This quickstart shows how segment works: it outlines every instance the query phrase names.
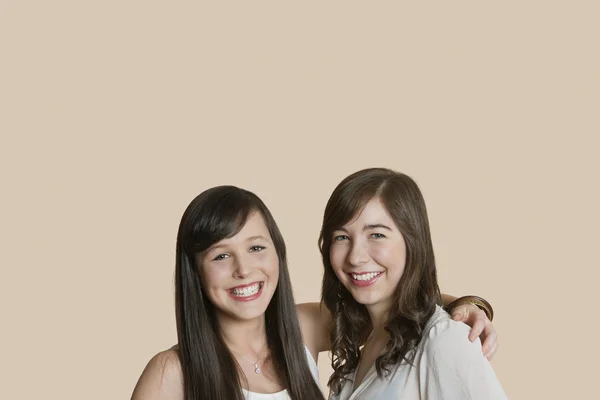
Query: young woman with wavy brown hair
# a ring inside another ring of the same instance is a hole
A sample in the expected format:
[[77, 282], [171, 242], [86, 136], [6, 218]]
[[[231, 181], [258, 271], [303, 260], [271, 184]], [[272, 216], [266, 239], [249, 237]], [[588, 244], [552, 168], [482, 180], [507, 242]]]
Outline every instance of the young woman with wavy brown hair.
[[467, 339], [468, 326], [451, 318], [441, 307], [441, 298], [427, 213], [423, 197], [416, 183], [409, 176], [387, 169], [373, 168], [357, 172], [344, 179], [335, 189], [326, 206], [319, 243], [325, 268], [322, 289], [322, 300], [332, 314], [332, 365], [335, 370], [328, 383], [334, 400], [423, 399], [431, 400], [502, 399], [506, 397], [488, 361], [482, 353], [479, 340], [472, 342]]

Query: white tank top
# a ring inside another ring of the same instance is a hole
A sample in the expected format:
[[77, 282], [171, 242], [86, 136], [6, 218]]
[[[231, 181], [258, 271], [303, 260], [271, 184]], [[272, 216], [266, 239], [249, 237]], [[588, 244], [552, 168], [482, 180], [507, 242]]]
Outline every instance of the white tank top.
[[[291, 399], [287, 390], [283, 390], [279, 392], [269, 394], [261, 393], [250, 392], [242, 388], [246, 400], [289, 400]], [[306, 355], [311, 373], [316, 383], [319, 384], [318, 368], [316, 363], [306, 346], [304, 346]]]

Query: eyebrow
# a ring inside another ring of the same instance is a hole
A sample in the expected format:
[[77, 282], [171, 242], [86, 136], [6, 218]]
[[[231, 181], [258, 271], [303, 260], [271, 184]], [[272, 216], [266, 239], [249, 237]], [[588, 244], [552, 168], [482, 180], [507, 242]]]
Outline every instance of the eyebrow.
[[[252, 236], [246, 239], [246, 242], [250, 242], [256, 240], [262, 239], [263, 240], [268, 240], [268, 239], [261, 235], [254, 235], [256, 236]], [[220, 245], [214, 244], [216, 245], [211, 246], [207, 249], [204, 251], [207, 252], [212, 251], [216, 249], [222, 248], [227, 246], [227, 244], [218, 244]]]
[[[386, 230], [392, 231], [392, 229], [386, 225], [378, 223], [376, 224], [368, 224], [364, 225], [363, 230], [364, 231], [365, 231], [378, 228], [388, 229]], [[348, 233], [348, 231], [346, 228], [342, 227], [335, 229], [335, 231], [342, 231]]]
[[251, 241], [260, 239], [264, 240], [268, 240], [268, 239], [261, 235], [256, 235], [251, 237], [250, 237], [246, 239], [246, 242], [250, 242]]

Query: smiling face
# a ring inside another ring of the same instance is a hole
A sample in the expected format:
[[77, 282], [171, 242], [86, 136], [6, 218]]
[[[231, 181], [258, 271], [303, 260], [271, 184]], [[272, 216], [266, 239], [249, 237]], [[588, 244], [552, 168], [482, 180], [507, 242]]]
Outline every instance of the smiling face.
[[389, 307], [404, 271], [406, 259], [406, 245], [403, 237], [381, 200], [377, 197], [369, 201], [349, 222], [333, 231], [331, 245], [329, 253], [331, 265], [338, 279], [358, 303], [368, 306]]
[[253, 211], [249, 216], [242, 228], [236, 235], [222, 240], [214, 244], [204, 251], [196, 255], [196, 261], [200, 274], [203, 290], [215, 308], [218, 316], [241, 320], [246, 320], [262, 317], [273, 296], [278, 283], [279, 275], [279, 261], [277, 253], [268, 229], [261, 214]]

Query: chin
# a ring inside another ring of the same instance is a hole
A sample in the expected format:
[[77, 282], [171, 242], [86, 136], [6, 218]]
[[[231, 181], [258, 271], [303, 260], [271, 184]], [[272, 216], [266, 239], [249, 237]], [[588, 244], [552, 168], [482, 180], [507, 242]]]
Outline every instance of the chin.
[[252, 302], [255, 304], [235, 304], [229, 308], [230, 314], [241, 320], [249, 320], [264, 316], [265, 312], [269, 305], [270, 301], [270, 296], [269, 298], [257, 299], [261, 302]]
[[239, 320], [248, 321], [256, 319], [262, 317], [264, 317], [266, 309], [261, 312], [257, 311], [257, 312], [237, 313], [234, 316], [234, 318]]
[[379, 293], [364, 293], [366, 292], [361, 293], [351, 292], [352, 295], [356, 302], [363, 305], [368, 306], [373, 305], [379, 303], [383, 300], [383, 296]]
[[228, 308], [225, 313], [228, 317], [237, 320], [243, 321], [247, 321], [255, 319], [264, 316], [266, 310], [266, 306], [264, 307], [254, 307], [247, 309], [232, 308]]
[[358, 303], [366, 306], [370, 306], [378, 303], [379, 301], [379, 299], [364, 298], [364, 297], [362, 298], [355, 298], [355, 299]]

